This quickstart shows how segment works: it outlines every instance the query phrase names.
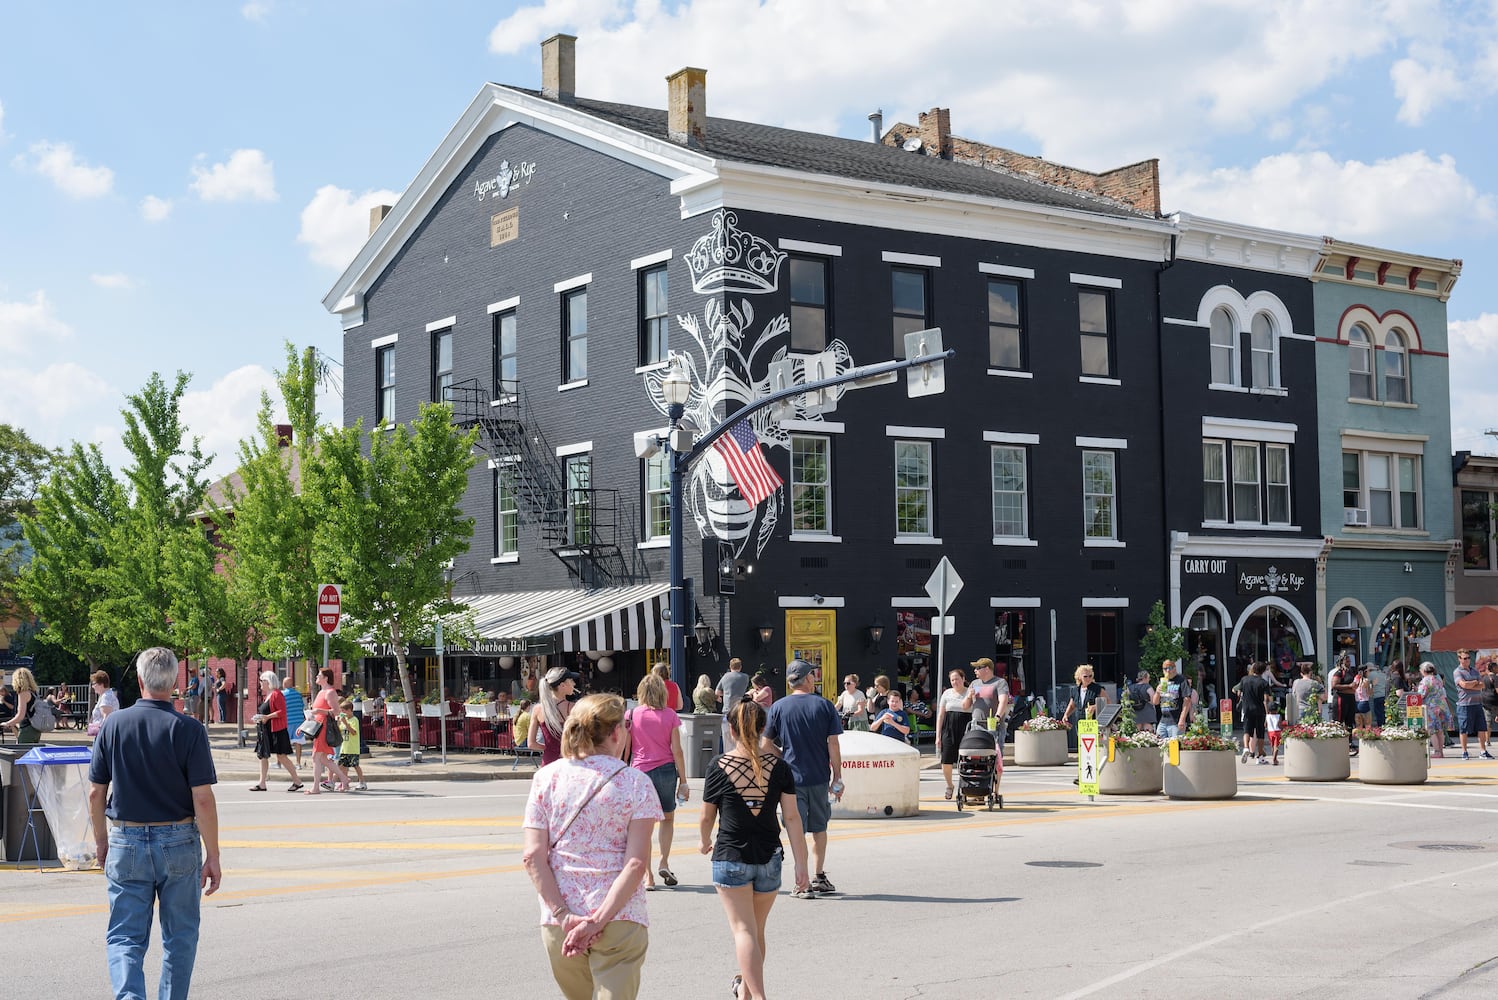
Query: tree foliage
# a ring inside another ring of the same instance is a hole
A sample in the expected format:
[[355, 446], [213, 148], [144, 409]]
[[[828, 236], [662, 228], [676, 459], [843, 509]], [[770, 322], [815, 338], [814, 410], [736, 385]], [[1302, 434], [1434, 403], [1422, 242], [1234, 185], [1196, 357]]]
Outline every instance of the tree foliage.
[[369, 450], [365, 453], [363, 424], [325, 431], [318, 460], [304, 469], [305, 491], [318, 524], [314, 560], [324, 578], [344, 584], [343, 608], [356, 632], [392, 645], [414, 733], [418, 723], [405, 653], [406, 641], [429, 626], [435, 617], [461, 611], [450, 599], [443, 573], [453, 559], [468, 549], [474, 521], [463, 514], [460, 503], [467, 488], [477, 430], [461, 435], [452, 424], [449, 404], [424, 405], [414, 425], [383, 426], [368, 436]]
[[1147, 622], [1145, 635], [1140, 639], [1140, 668], [1149, 670], [1152, 681], [1158, 682], [1163, 674], [1161, 663], [1166, 659], [1174, 660], [1187, 674], [1188, 679], [1194, 680], [1195, 668], [1186, 662], [1187, 651], [1184, 642], [1184, 629], [1170, 626], [1167, 621], [1163, 601], [1157, 600], [1152, 607]]
[[34, 515], [37, 495], [61, 457], [61, 453], [38, 444], [21, 428], [0, 423], [0, 618], [20, 611], [15, 581], [25, 554], [21, 518]]

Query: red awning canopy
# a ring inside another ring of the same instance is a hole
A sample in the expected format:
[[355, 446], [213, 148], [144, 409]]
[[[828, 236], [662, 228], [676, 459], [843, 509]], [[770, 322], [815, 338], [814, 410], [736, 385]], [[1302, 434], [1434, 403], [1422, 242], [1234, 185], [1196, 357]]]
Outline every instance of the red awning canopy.
[[1498, 606], [1485, 606], [1430, 634], [1429, 650], [1439, 652], [1453, 652], [1459, 649], [1498, 649]]

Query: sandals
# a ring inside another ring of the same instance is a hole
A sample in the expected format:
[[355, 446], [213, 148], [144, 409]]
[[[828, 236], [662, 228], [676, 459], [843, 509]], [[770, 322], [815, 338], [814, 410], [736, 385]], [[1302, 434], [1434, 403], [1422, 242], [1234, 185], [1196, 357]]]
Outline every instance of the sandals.
[[258, 784], [254, 786], [250, 786], [248, 790], [253, 791], [260, 792], [267, 791], [267, 787], [263, 784]]
[[730, 987], [732, 996], [737, 999], [740, 995], [740, 991], [742, 984], [742, 975], [735, 975], [732, 980]]
[[289, 792], [295, 792], [301, 790], [303, 787], [303, 783], [299, 782], [291, 785], [284, 791]]
[[946, 800], [951, 800], [954, 795], [954, 788], [949, 787], [945, 790], [945, 794], [944, 796]]
[[663, 867], [658, 870], [658, 875], [662, 882], [668, 887], [675, 888], [678, 884], [678, 878], [668, 869]]

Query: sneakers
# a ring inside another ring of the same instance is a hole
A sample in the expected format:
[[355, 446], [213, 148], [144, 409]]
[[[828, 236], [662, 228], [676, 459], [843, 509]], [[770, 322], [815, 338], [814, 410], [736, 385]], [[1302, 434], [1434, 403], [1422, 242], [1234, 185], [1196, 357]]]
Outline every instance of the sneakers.
[[815, 891], [810, 889], [804, 890], [797, 889], [792, 891], [791, 896], [798, 899], [816, 899], [817, 895]]
[[1257, 764], [1267, 766], [1270, 762], [1268, 758], [1262, 756], [1257, 758]]
[[810, 888], [813, 893], [824, 894], [831, 894], [837, 891], [824, 872], [817, 872], [811, 881]]
[[1481, 758], [1490, 760], [1495, 759], [1493, 755], [1487, 750], [1483, 750], [1480, 754]]
[[1463, 751], [1461, 755], [1461, 760], [1470, 760], [1471, 758], [1469, 752]]
[[360, 781], [357, 786], [357, 789], [361, 791], [368, 790], [368, 786], [366, 782]]
[[1250, 750], [1246, 748], [1241, 752], [1240, 763], [1247, 763], [1250, 756]]

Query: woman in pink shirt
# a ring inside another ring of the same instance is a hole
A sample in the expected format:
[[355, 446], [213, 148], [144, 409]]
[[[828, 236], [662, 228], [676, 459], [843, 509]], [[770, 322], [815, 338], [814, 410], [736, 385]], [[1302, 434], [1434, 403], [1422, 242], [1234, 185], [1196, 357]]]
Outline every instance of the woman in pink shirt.
[[[677, 712], [667, 705], [667, 689], [661, 678], [653, 671], [642, 680], [637, 690], [639, 705], [626, 715], [625, 724], [630, 736], [630, 764], [650, 779], [657, 793], [663, 815], [658, 836], [661, 857], [658, 875], [667, 887], [675, 887], [679, 882], [670, 868], [669, 858], [674, 832], [674, 812], [679, 802], [685, 802], [689, 796]], [[655, 889], [656, 885], [647, 865], [647, 890]]]

